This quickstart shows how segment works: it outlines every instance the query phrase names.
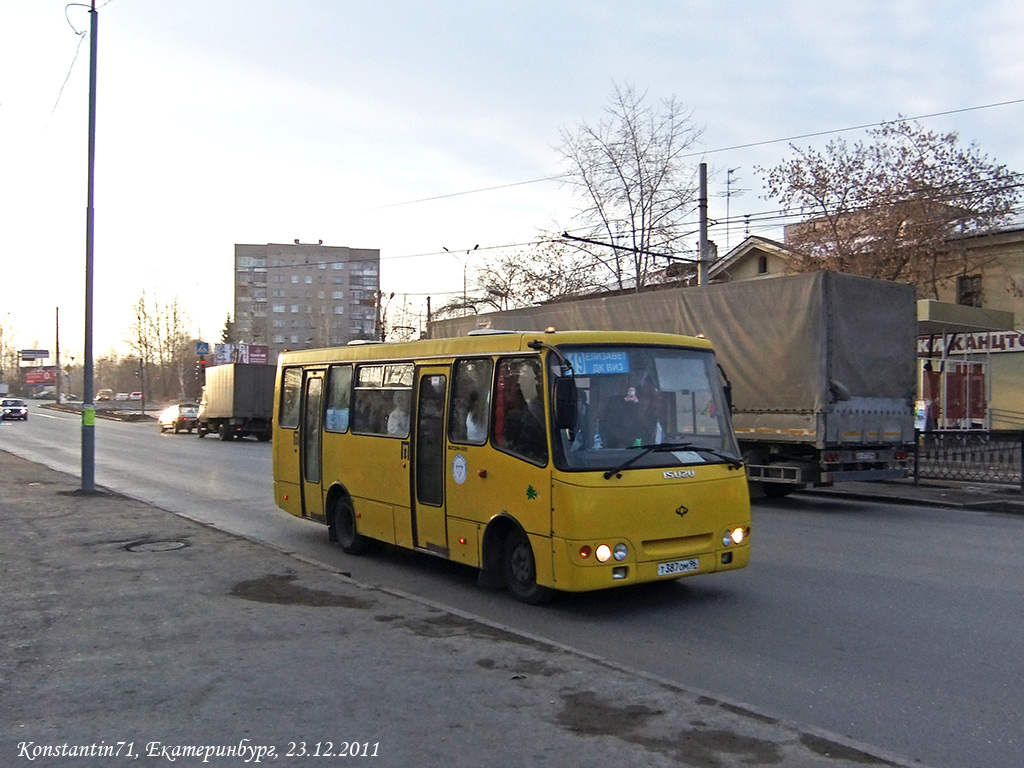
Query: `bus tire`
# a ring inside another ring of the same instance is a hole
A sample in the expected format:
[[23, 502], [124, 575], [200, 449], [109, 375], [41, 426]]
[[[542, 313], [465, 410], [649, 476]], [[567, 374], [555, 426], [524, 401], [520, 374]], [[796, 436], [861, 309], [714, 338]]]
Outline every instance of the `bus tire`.
[[364, 553], [369, 549], [370, 540], [356, 531], [355, 517], [353, 508], [349, 499], [341, 498], [336, 502], [334, 512], [331, 518], [332, 538], [337, 541], [344, 552], [351, 555], [359, 555]]
[[539, 604], [549, 601], [554, 595], [553, 590], [536, 584], [536, 565], [529, 539], [521, 529], [517, 528], [509, 532], [504, 544], [502, 562], [502, 567], [507, 588], [517, 600], [529, 604]]

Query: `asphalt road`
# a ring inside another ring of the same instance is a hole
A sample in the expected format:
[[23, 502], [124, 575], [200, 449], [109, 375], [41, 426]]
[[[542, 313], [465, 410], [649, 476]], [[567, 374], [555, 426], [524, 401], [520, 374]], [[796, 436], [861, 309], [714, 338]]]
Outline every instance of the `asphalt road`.
[[[185, 434], [160, 434], [155, 424], [99, 421], [96, 429], [97, 483], [208, 523], [326, 563], [362, 581], [412, 593], [718, 696], [749, 704], [763, 712], [820, 727], [935, 766], [953, 768], [1019, 764], [1024, 731], [1019, 681], [1024, 678], [1019, 632], [1024, 623], [1024, 572], [1020, 567], [1024, 519], [1006, 515], [834, 499], [805, 494], [755, 506], [752, 565], [739, 572], [562, 599], [542, 608], [519, 605], [503, 593], [478, 589], [474, 571], [430, 557], [389, 549], [356, 559], [328, 544], [325, 528], [277, 511], [272, 499], [269, 444], [247, 441], [226, 443]], [[76, 475], [80, 472], [80, 428], [78, 416], [33, 408], [29, 422], [0, 424], [0, 448]]]

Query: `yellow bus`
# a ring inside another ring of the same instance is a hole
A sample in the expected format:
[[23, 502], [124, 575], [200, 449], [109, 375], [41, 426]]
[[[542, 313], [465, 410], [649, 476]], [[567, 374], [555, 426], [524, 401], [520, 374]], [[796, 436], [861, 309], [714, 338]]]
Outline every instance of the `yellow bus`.
[[745, 474], [730, 420], [728, 396], [709, 341], [654, 332], [541, 332], [476, 332], [466, 337], [285, 352], [278, 362], [273, 442], [274, 493], [277, 505], [291, 514], [327, 524], [330, 538], [351, 554], [363, 554], [374, 541], [422, 551], [477, 568], [483, 587], [506, 587], [519, 601], [542, 603], [557, 591], [578, 592], [745, 567], [749, 560], [750, 506]]

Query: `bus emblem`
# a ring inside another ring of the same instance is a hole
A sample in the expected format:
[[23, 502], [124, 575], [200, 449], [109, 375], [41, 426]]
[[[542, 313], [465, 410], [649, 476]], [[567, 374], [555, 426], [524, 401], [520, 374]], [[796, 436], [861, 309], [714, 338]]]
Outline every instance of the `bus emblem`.
[[459, 453], [453, 458], [451, 470], [454, 481], [459, 485], [465, 484], [468, 474], [468, 464], [465, 455]]
[[683, 470], [668, 470], [663, 473], [664, 479], [673, 479], [696, 478], [696, 472], [692, 469], [685, 469]]

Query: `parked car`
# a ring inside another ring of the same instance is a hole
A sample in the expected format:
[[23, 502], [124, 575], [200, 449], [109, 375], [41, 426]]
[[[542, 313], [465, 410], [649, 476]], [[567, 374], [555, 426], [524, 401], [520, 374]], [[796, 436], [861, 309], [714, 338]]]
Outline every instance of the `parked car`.
[[27, 421], [28, 417], [28, 406], [23, 400], [12, 398], [4, 398], [0, 403], [0, 419], [7, 420], [20, 420]]
[[142, 391], [131, 392], [128, 398], [131, 401], [141, 401], [143, 397]]
[[176, 433], [184, 430], [190, 433], [197, 425], [198, 405], [190, 403], [180, 403], [165, 408], [157, 418], [161, 433], [169, 429]]

